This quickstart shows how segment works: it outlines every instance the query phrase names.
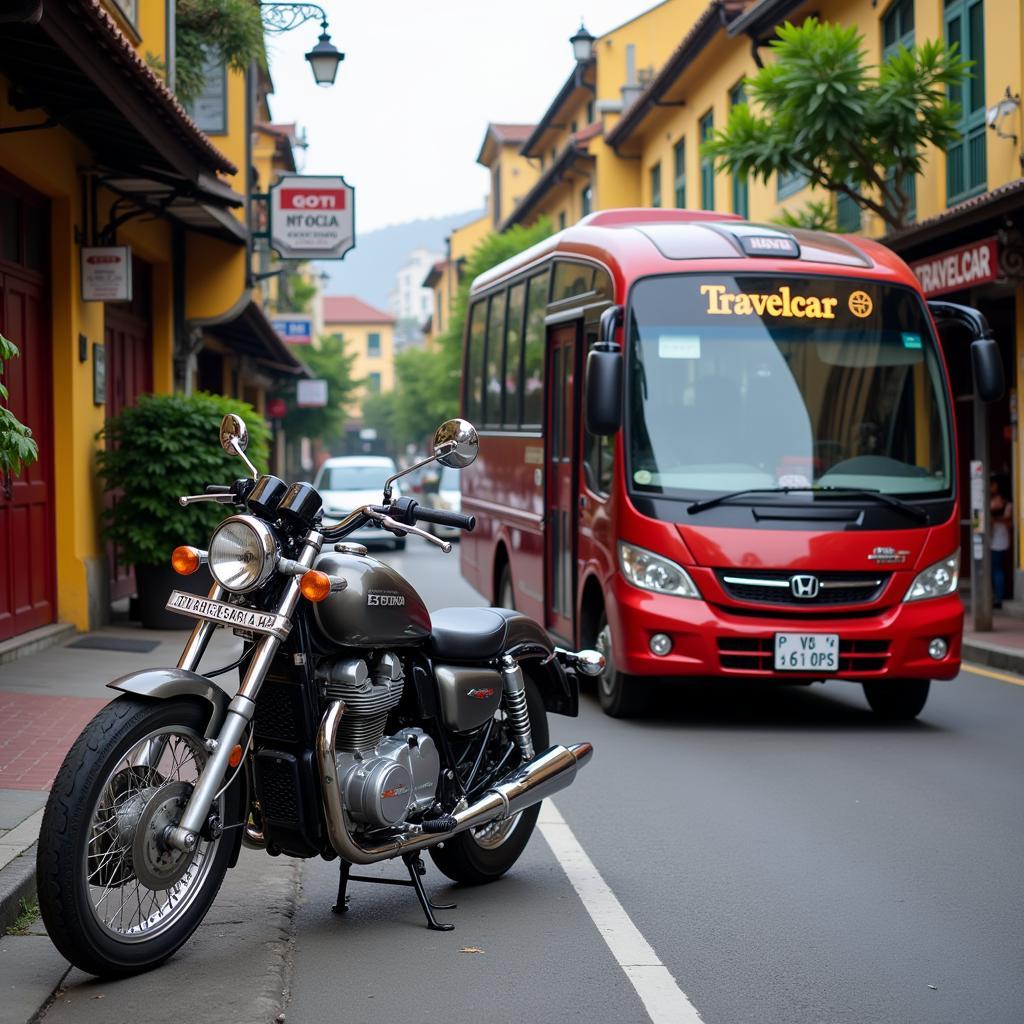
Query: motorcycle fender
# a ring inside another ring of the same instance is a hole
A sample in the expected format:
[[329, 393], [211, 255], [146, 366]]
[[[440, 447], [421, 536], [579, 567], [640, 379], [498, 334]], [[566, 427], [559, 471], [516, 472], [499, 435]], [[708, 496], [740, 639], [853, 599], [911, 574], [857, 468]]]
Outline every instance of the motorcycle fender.
[[577, 717], [579, 712], [579, 696], [578, 683], [574, 674], [566, 673], [560, 662], [554, 656], [554, 646], [546, 631], [538, 624], [525, 616], [518, 616], [509, 622], [506, 646], [503, 652], [517, 658], [524, 673], [529, 675], [539, 687], [547, 711], [571, 717]]
[[210, 716], [205, 731], [205, 738], [217, 737], [231, 698], [226, 693], [208, 679], [196, 673], [175, 667], [143, 670], [125, 675], [107, 684], [111, 688], [121, 692], [154, 699], [167, 699], [185, 696], [199, 697], [210, 705]]

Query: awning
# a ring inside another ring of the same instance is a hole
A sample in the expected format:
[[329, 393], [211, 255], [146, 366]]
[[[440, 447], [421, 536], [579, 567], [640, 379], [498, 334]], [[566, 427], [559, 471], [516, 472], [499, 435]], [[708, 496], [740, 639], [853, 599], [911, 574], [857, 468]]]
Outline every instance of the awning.
[[234, 354], [250, 357], [274, 375], [281, 376], [312, 378], [311, 371], [294, 355], [292, 350], [279, 336], [263, 311], [255, 301], [250, 301], [234, 320], [205, 327], [205, 331], [222, 341]]

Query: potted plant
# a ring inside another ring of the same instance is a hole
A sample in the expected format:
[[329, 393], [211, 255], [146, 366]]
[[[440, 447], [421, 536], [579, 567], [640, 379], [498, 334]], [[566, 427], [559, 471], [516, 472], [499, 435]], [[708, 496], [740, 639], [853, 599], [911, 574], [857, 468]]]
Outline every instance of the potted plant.
[[241, 462], [225, 453], [218, 442], [220, 421], [226, 413], [236, 413], [246, 420], [250, 438], [248, 454], [257, 466], [266, 466], [270, 432], [261, 416], [247, 403], [217, 395], [203, 393], [191, 395], [146, 395], [107, 422], [98, 437], [107, 443], [98, 453], [98, 470], [106, 489], [118, 496], [105, 513], [105, 537], [118, 546], [125, 562], [134, 565], [140, 619], [146, 628], [183, 628], [183, 617], [164, 610], [168, 594], [175, 587], [205, 594], [212, 582], [205, 567], [189, 578], [176, 575], [170, 565], [170, 556], [175, 547], [186, 543], [204, 549], [216, 525], [225, 517], [225, 506], [206, 502], [183, 509], [177, 501], [180, 495], [202, 493], [207, 484], [229, 483], [240, 475]]

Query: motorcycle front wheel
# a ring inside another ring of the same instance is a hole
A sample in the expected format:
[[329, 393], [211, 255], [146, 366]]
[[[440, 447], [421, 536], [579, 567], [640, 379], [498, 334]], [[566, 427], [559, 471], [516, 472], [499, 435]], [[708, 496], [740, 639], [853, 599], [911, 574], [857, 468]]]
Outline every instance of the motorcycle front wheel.
[[[193, 700], [150, 701], [123, 695], [102, 709], [79, 736], [59, 771], [45, 809], [37, 853], [37, 889], [42, 920], [59, 953], [85, 972], [104, 977], [131, 975], [156, 967], [180, 948], [203, 920], [223, 881], [232, 845], [230, 831], [214, 839], [200, 838], [195, 851], [186, 855], [163, 842], [166, 827], [177, 824], [208, 756], [203, 738], [210, 710]], [[236, 783], [216, 798], [213, 809], [225, 826], [241, 819], [240, 786]]]
[[[430, 855], [437, 867], [450, 879], [468, 885], [484, 884], [495, 880], [507, 872], [522, 854], [535, 828], [541, 807], [539, 803], [514, 816], [460, 833], [441, 845], [430, 848]], [[537, 685], [527, 675], [526, 680], [527, 705], [534, 749], [538, 754], [549, 747], [549, 733], [546, 710]], [[500, 763], [513, 742], [503, 712], [499, 713], [486, 756], [493, 762]], [[503, 768], [503, 775], [510, 773], [522, 762], [518, 750]]]

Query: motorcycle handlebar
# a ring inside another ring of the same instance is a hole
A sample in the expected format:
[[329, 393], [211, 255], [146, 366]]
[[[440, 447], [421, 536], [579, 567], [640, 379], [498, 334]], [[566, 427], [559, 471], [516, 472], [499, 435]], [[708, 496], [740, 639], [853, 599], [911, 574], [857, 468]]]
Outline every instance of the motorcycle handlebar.
[[417, 521], [428, 522], [440, 525], [449, 526], [470, 532], [474, 530], [476, 523], [475, 517], [449, 511], [421, 505], [417, 505], [414, 511], [414, 516]]

